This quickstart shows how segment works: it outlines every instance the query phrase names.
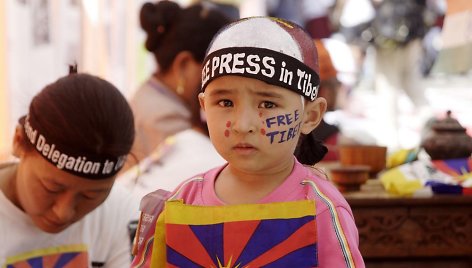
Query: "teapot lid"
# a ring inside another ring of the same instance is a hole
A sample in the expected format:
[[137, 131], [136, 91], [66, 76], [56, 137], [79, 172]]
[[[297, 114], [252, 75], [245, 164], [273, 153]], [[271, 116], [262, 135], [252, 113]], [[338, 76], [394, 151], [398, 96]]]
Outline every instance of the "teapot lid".
[[449, 109], [446, 114], [446, 118], [439, 120], [435, 121], [431, 127], [431, 128], [435, 130], [446, 131], [466, 131], [466, 130], [459, 122], [459, 121], [451, 117], [451, 112]]

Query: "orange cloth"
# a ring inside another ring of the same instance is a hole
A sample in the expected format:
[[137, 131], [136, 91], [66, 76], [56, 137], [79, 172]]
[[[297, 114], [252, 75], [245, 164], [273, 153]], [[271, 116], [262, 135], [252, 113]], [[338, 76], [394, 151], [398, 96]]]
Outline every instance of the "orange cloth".
[[317, 49], [318, 55], [319, 68], [320, 72], [320, 77], [321, 81], [336, 78], [337, 72], [334, 66], [331, 58], [328, 51], [324, 45], [323, 44], [321, 40], [317, 39], [314, 41]]

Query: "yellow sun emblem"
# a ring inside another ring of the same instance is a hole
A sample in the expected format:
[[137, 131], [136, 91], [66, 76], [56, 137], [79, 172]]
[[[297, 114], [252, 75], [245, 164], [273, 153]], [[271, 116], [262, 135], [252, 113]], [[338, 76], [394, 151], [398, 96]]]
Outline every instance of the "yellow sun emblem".
[[232, 256], [231, 256], [226, 265], [222, 265], [221, 262], [217, 256], [218, 266], [218, 268], [236, 268], [240, 267], [240, 264], [238, 264], [235, 266], [231, 266], [232, 258]]

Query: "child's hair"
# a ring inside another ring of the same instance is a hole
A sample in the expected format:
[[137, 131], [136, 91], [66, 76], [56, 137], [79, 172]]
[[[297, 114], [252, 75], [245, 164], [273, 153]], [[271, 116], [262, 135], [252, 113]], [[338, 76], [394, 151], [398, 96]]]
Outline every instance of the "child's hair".
[[300, 138], [296, 148], [294, 154], [300, 163], [307, 165], [313, 165], [321, 161], [328, 151], [327, 147], [320, 140], [315, 138], [314, 135], [302, 135]]
[[[304, 97], [306, 101], [312, 101], [316, 99], [320, 82], [317, 50], [313, 40], [303, 28], [291, 22], [277, 18], [265, 17], [253, 17], [242, 19], [232, 23], [223, 28], [214, 38], [209, 47], [203, 64], [202, 79], [202, 91], [204, 91], [207, 85], [216, 78], [227, 75], [237, 75], [257, 79], [273, 85], [280, 86], [297, 93]], [[321, 160], [327, 152], [327, 148], [318, 140], [311, 135], [301, 135], [299, 142], [295, 151], [295, 155], [302, 164], [313, 165]]]
[[[110, 83], [98, 77], [87, 74], [76, 73], [76, 68], [70, 68], [70, 74], [45, 87], [35, 96], [31, 102], [28, 115], [19, 120], [25, 131], [23, 143], [27, 149], [35, 149], [50, 162], [56, 164], [61, 155], [65, 155], [68, 161], [76, 161], [75, 171], [71, 168], [59, 167], [83, 177], [96, 178], [109, 177], [117, 173], [121, 167], [120, 158], [125, 158], [129, 152], [133, 143], [135, 134], [133, 114], [127, 101], [118, 89]], [[113, 170], [95, 175], [90, 172], [77, 172], [79, 166], [81, 170], [87, 170], [86, 163], [93, 160], [105, 162], [114, 160]]]
[[197, 62], [202, 62], [204, 58], [206, 50], [212, 38], [216, 32], [230, 21], [224, 14], [215, 9], [210, 9], [200, 4], [195, 4], [183, 9], [176, 3], [166, 0], [155, 3], [145, 3], [142, 7], [140, 13], [140, 21], [142, 29], [146, 32], [147, 36], [145, 44], [146, 49], [154, 54], [160, 69], [165, 72], [169, 68], [177, 54], [182, 51], [189, 51]]

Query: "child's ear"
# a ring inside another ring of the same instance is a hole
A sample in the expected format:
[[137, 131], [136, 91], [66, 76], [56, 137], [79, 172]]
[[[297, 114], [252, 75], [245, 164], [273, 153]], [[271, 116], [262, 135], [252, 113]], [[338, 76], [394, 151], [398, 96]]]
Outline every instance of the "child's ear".
[[22, 126], [18, 124], [15, 129], [14, 138], [13, 136], [12, 153], [14, 157], [20, 158], [24, 155], [25, 151], [24, 144], [24, 135], [23, 128]]
[[198, 94], [199, 104], [200, 102], [200, 107], [201, 107], [203, 111], [205, 111], [204, 98], [204, 93], [202, 92]]
[[327, 104], [325, 99], [321, 97], [317, 97], [314, 102], [307, 102], [305, 106], [303, 124], [302, 122], [301, 129], [301, 133], [305, 134], [309, 134], [312, 130], [316, 128], [321, 121], [327, 108]]

